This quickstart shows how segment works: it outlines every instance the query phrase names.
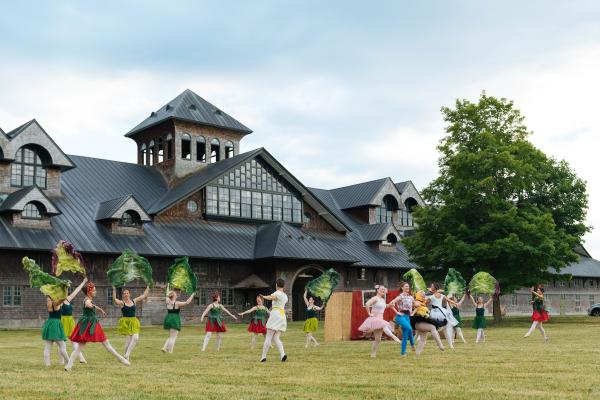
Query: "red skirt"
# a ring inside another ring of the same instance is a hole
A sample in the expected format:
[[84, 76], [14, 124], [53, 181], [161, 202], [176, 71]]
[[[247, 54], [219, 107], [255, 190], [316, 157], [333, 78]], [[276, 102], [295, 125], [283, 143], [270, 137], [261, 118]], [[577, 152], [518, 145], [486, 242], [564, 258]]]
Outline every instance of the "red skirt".
[[532, 321], [544, 322], [548, 321], [550, 317], [546, 310], [542, 310], [541, 312], [537, 310], [534, 310], [532, 316]]
[[261, 334], [266, 334], [267, 330], [266, 326], [263, 325], [261, 320], [258, 320], [256, 323], [253, 319], [248, 327], [248, 332], [252, 333]]
[[90, 334], [89, 331], [91, 323], [88, 324], [85, 330], [82, 335], [79, 334], [80, 330], [80, 322], [76, 325], [70, 337], [71, 341], [80, 343], [95, 342], [103, 342], [107, 340], [104, 332], [99, 322], [97, 322], [95, 326], [94, 335]]
[[205, 328], [205, 332], [226, 332], [227, 330], [224, 322], [221, 322], [221, 326], [220, 326], [216, 323], [214, 323], [209, 319], [206, 324]]

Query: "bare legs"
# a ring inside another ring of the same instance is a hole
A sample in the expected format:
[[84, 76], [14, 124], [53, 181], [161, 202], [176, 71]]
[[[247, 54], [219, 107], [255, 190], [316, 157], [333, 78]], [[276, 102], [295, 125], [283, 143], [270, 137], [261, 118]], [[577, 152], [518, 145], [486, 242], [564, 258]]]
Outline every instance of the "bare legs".
[[64, 341], [55, 341], [45, 340], [44, 357], [45, 364], [48, 368], [51, 364], [50, 353], [51, 353], [52, 343], [56, 343], [58, 347], [59, 357], [62, 359], [68, 359], [69, 357], [66, 351], [66, 345]]
[[286, 361], [287, 357], [284, 350], [283, 344], [280, 339], [282, 332], [280, 331], [276, 331], [268, 329], [266, 335], [262, 354], [261, 361], [266, 361], [266, 357], [271, 346], [272, 340], [280, 353], [281, 361]]
[[172, 353], [177, 337], [179, 331], [175, 329], [169, 329], [169, 336], [166, 341], [162, 349], [163, 353], [164, 352]]
[[422, 351], [426, 343], [427, 338], [427, 334], [430, 333], [434, 339], [439, 349], [443, 351], [444, 347], [437, 330], [435, 326], [429, 323], [423, 322], [419, 322], [414, 326], [417, 333], [418, 342], [416, 350], [416, 354], [419, 355]]

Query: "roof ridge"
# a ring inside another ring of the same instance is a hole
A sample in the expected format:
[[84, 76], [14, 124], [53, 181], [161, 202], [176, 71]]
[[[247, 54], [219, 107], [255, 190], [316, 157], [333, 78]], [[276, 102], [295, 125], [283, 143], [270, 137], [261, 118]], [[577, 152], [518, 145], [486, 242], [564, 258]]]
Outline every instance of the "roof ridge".
[[357, 186], [385, 180], [390, 179], [391, 181], [391, 178], [389, 177], [383, 177], [385, 178], [372, 179], [374, 180], [367, 181], [340, 187], [330, 189], [330, 191], [334, 191], [348, 188]]
[[18, 135], [19, 134], [26, 128], [34, 122], [37, 122], [35, 118], [34, 118], [30, 120], [21, 125], [7, 133], [5, 134], [11, 139]]

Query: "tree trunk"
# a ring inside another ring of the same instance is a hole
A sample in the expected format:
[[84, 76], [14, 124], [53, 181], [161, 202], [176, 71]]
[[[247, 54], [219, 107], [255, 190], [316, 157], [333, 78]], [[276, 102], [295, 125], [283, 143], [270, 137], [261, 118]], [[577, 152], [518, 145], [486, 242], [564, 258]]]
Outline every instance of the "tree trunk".
[[502, 314], [500, 304], [500, 296], [499, 294], [493, 296], [493, 310], [494, 320], [497, 324], [498, 323], [502, 321]]

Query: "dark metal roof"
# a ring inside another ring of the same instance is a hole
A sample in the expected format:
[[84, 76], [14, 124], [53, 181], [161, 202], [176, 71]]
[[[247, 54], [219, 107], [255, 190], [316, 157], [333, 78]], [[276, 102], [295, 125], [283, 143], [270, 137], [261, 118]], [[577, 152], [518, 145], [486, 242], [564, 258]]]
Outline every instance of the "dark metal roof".
[[341, 209], [346, 209], [368, 205], [376, 205], [374, 202], [374, 198], [389, 178], [384, 178], [376, 180], [338, 188], [330, 190]]
[[119, 197], [99, 203], [96, 213], [95, 220], [100, 220], [109, 219], [113, 218], [114, 214], [128, 199], [133, 195], [129, 194], [124, 196]]
[[166, 120], [171, 119], [177, 119], [201, 124], [216, 127], [228, 129], [247, 134], [252, 132], [250, 129], [232, 117], [187, 88], [186, 90], [161, 108], [151, 113], [151, 115], [124, 136], [130, 137], [136, 133]]
[[397, 188], [400, 193], [404, 193], [403, 192], [408, 184], [411, 184], [411, 180], [407, 181], [395, 183], [396, 188]]
[[[50, 204], [45, 204], [46, 208], [46, 214], [51, 215], [57, 215], [61, 213], [58, 208], [36, 185], [32, 185], [19, 190], [8, 195], [2, 203], [0, 203], [0, 212], [11, 211], [21, 211], [24, 209], [17, 204], [33, 191], [37, 191], [41, 197]], [[54, 211], [50, 208], [46, 206], [50, 206], [54, 207]]]
[[278, 222], [260, 226], [257, 231], [254, 255], [256, 259], [273, 258], [300, 259], [320, 261], [332, 261], [353, 263], [359, 260], [336, 247], [328, 244], [284, 222]]
[[590, 257], [580, 256], [579, 261], [571, 264], [560, 270], [560, 275], [564, 275], [569, 274], [575, 277], [594, 278], [600, 277], [600, 261]]
[[391, 233], [395, 234], [398, 240], [400, 239], [400, 235], [396, 229], [393, 224], [388, 222], [389, 223], [369, 224], [365, 224], [357, 226], [357, 229], [364, 241], [381, 241], [386, 240], [387, 236]]

